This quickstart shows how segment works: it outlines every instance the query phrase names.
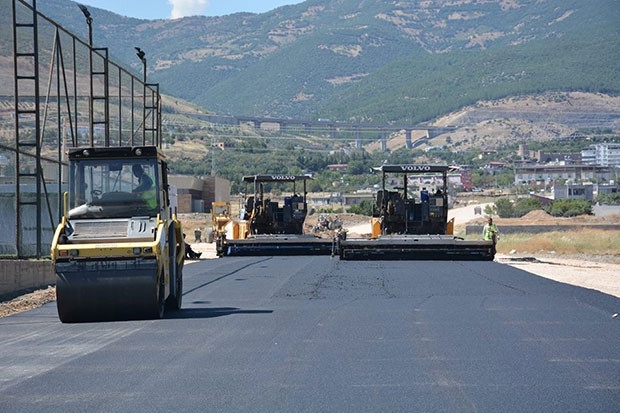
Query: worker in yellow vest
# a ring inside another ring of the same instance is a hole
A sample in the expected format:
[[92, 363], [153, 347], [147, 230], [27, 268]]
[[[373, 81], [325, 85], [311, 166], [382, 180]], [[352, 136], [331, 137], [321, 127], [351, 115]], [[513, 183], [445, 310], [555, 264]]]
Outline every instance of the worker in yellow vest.
[[153, 178], [148, 175], [144, 170], [141, 165], [135, 164], [132, 168], [133, 173], [136, 178], [138, 178], [138, 186], [134, 188], [133, 193], [138, 194], [144, 200], [146, 204], [149, 209], [157, 209], [157, 192], [155, 187]]
[[483, 239], [487, 241], [493, 241], [495, 245], [497, 241], [498, 228], [497, 228], [496, 224], [493, 223], [493, 219], [489, 216], [487, 224], [483, 227]]

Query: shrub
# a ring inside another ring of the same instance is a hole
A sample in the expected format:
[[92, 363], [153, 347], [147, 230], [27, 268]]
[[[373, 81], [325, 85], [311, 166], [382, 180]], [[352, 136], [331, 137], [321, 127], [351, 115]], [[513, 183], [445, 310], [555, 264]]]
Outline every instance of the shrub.
[[610, 194], [602, 194], [598, 196], [596, 200], [601, 204], [604, 205], [620, 205], [620, 193], [614, 193]]
[[590, 202], [586, 200], [579, 200], [559, 199], [552, 202], [550, 206], [547, 208], [547, 212], [552, 215], [558, 217], [567, 216], [565, 217], [571, 216], [584, 215], [582, 214], [592, 215], [592, 206]]
[[483, 212], [488, 215], [497, 215], [501, 218], [516, 218], [521, 217], [534, 210], [538, 210], [542, 208], [542, 206], [539, 200], [535, 198], [523, 198], [519, 199], [514, 203], [507, 198], [499, 198], [493, 206], [488, 205]]
[[[507, 198], [499, 198], [495, 203], [495, 207], [497, 214], [500, 218], [510, 218], [514, 217], [515, 212], [514, 207], [511, 201]], [[487, 212], [485, 207], [485, 213]]]
[[521, 217], [534, 210], [541, 210], [542, 206], [539, 200], [535, 198], [522, 198], [518, 199], [514, 206], [514, 217]]

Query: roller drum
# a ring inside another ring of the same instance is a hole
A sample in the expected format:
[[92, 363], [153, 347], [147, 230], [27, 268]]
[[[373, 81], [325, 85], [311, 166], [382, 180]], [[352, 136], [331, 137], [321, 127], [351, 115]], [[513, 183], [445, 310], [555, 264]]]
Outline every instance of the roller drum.
[[59, 316], [62, 322], [73, 322], [154, 318], [160, 317], [162, 313], [161, 309], [164, 297], [163, 280], [158, 277], [158, 266], [156, 260], [134, 259], [136, 260], [91, 261], [80, 261], [76, 260], [56, 263], [57, 285], [57, 306]]

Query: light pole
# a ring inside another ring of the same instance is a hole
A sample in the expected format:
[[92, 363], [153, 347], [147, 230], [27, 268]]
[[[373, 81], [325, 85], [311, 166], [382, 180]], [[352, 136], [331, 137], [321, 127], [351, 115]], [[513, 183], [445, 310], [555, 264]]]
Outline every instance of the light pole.
[[[94, 146], [94, 121], [93, 123], [94, 114], [93, 93], [94, 95], [93, 74], [93, 47], [92, 49], [93, 43], [92, 27], [93, 19], [87, 7], [79, 3], [78, 6], [84, 15], [85, 16], [88, 28], [89, 64], [89, 78], [90, 82], [89, 91], [90, 92], [89, 99], [89, 128], [90, 140], [91, 146]], [[76, 114], [76, 124], [77, 122], [77, 112]]]
[[78, 6], [84, 15], [85, 16], [88, 27], [88, 32], [89, 46], [93, 47], [92, 46], [92, 25], [93, 19], [87, 7], [81, 4], [78, 4]]
[[147, 71], [147, 61], [145, 56], [145, 52], [139, 47], [134, 47], [137, 52], [136, 54], [142, 62], [143, 66], [143, 94], [142, 117], [142, 145], [146, 145], [146, 93]]

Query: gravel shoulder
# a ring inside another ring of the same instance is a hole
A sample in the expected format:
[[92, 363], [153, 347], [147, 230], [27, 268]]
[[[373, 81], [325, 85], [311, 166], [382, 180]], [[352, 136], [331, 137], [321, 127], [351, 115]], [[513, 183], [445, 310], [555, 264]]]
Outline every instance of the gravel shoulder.
[[551, 255], [527, 256], [503, 255], [498, 254], [494, 261], [512, 266], [545, 278], [572, 285], [595, 290], [620, 298], [620, 265], [601, 261], [595, 256], [582, 257], [578, 256], [555, 256]]

